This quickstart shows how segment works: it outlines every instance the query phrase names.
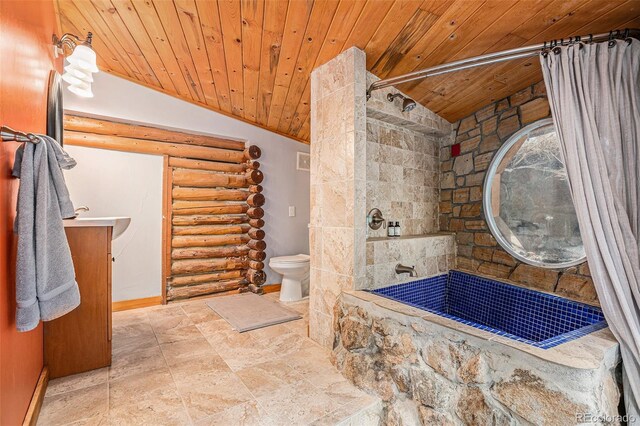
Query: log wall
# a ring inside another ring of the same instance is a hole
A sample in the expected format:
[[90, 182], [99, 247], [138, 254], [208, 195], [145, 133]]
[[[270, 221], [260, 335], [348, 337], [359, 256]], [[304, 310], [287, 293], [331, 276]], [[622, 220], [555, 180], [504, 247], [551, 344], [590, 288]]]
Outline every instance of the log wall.
[[66, 115], [65, 120], [65, 143], [76, 145], [165, 156], [165, 203], [163, 297], [166, 301], [177, 300], [235, 290], [261, 292], [266, 277], [263, 271], [266, 248], [262, 205], [266, 202], [260, 184], [264, 178], [257, 159], [262, 154], [257, 146], [245, 146], [244, 142], [205, 135], [197, 135], [145, 126], [139, 126], [99, 119]]

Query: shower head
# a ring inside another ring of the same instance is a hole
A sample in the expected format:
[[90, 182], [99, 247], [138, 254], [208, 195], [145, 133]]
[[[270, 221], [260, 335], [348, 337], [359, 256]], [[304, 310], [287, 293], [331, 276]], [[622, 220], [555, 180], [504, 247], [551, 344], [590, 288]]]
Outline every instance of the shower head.
[[403, 103], [402, 113], [403, 112], [407, 112], [412, 110], [416, 107], [416, 103], [413, 99], [406, 97], [405, 96]]
[[387, 98], [389, 102], [393, 102], [397, 97], [403, 99], [402, 110], [402, 112], [408, 112], [412, 110], [416, 107], [416, 102], [412, 99], [408, 97], [403, 96], [400, 92], [395, 94], [387, 93]]

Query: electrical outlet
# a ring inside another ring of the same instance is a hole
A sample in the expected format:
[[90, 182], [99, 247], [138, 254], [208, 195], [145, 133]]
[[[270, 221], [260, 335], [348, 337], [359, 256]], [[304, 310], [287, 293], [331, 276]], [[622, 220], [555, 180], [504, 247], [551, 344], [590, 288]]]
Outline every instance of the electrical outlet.
[[295, 206], [289, 206], [289, 217], [295, 217], [296, 213], [296, 211]]

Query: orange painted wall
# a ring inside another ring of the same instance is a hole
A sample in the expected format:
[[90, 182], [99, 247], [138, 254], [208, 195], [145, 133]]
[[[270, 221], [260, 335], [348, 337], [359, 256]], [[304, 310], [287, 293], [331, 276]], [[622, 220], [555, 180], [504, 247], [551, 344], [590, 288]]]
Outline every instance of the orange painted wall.
[[[56, 20], [53, 0], [0, 0], [0, 123], [23, 131], [44, 133], [46, 129], [46, 98], [49, 72], [55, 65], [50, 39], [56, 28]], [[17, 143], [0, 143], [0, 425], [16, 425], [22, 423], [43, 365], [43, 339], [42, 326], [28, 333], [17, 333], [15, 326], [15, 249], [16, 239], [13, 229], [18, 181], [9, 176]]]

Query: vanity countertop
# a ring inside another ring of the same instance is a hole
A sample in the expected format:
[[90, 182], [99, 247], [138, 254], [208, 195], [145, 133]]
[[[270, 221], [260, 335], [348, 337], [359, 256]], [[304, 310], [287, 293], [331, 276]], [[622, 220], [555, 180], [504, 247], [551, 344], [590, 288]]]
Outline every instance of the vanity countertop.
[[128, 219], [130, 218], [116, 217], [103, 217], [89, 218], [91, 217], [84, 218], [78, 217], [80, 218], [75, 218], [67, 219], [63, 220], [64, 227], [92, 227], [111, 226], [115, 226], [118, 220], [124, 219]]
[[123, 233], [128, 227], [132, 219], [128, 217], [75, 217], [77, 218], [63, 220], [64, 226], [65, 228], [86, 227], [113, 227], [112, 239], [115, 239]]

